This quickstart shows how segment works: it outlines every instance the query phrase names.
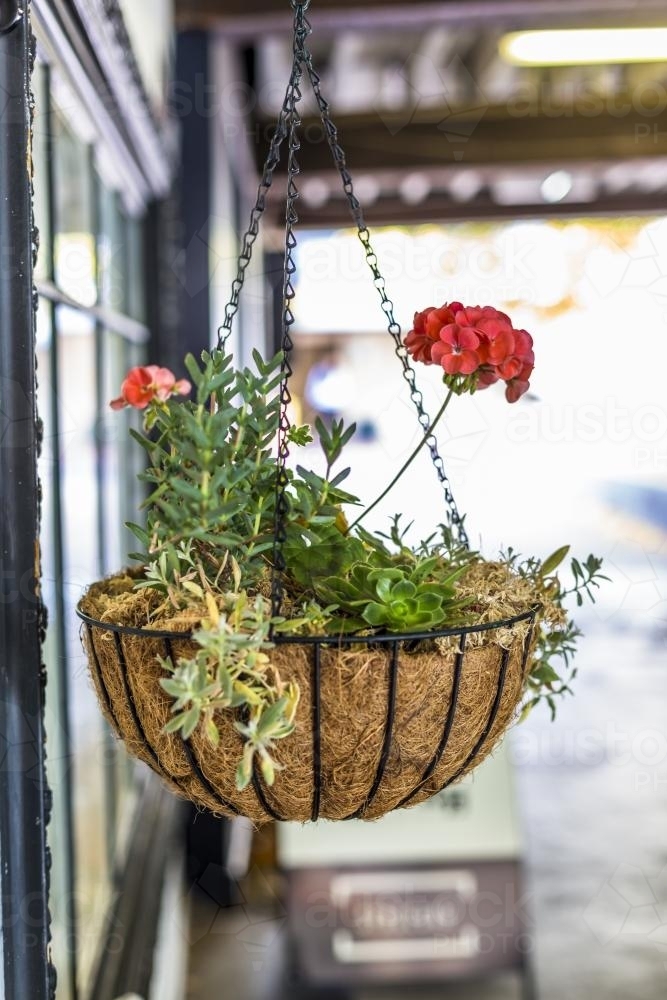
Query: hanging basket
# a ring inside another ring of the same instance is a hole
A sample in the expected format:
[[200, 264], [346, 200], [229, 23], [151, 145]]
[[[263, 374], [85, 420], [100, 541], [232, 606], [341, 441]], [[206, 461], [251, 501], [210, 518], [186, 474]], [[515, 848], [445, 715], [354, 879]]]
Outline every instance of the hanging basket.
[[[234, 775], [244, 746], [236, 725], [245, 721], [238, 711], [226, 709], [214, 715], [220, 742], [211, 744], [199, 725], [186, 740], [180, 732], [165, 732], [174, 704], [159, 682], [168, 675], [160, 659], [193, 658], [198, 648], [190, 633], [162, 622], [163, 629], [146, 628], [147, 618], [131, 611], [102, 612], [95, 595], [114, 593], [114, 579], [95, 584], [78, 607], [91, 673], [104, 716], [130, 753], [152, 767], [176, 793], [219, 815], [248, 817], [257, 824], [270, 820], [374, 819], [395, 808], [419, 803], [463, 777], [489, 754], [515, 716], [523, 696], [532, 647], [537, 609], [533, 607], [500, 621], [424, 633], [309, 636], [276, 635], [270, 658], [282, 681], [295, 681], [301, 693], [293, 731], [275, 750], [275, 783], [267, 786], [255, 762], [252, 782], [239, 792]], [[464, 547], [468, 540], [401, 336], [330, 114], [305, 42], [310, 30], [304, 14], [308, 3], [292, 0], [295, 12], [293, 69], [246, 233], [219, 340], [222, 345], [231, 327], [283, 140], [288, 139], [288, 173], [282, 333], [282, 361], [271, 603], [273, 617], [281, 615], [286, 565], [282, 550], [289, 518], [287, 462], [290, 427], [288, 417], [295, 235], [300, 84], [304, 74], [313, 88], [329, 145], [351, 210], [411, 398], [444, 495], [451, 529]]]
[[198, 730], [189, 740], [163, 731], [170, 718], [171, 702], [158, 682], [165, 674], [157, 657], [194, 655], [196, 648], [188, 633], [145, 629], [95, 620], [85, 612], [93, 602], [84, 598], [79, 609], [93, 680], [105, 717], [131, 754], [147, 763], [176, 793], [209, 810], [227, 816], [244, 815], [259, 824], [269, 820], [374, 819], [395, 808], [420, 803], [465, 775], [490, 753], [515, 715], [522, 696], [535, 616], [535, 610], [492, 624], [419, 634], [366, 637], [278, 637], [271, 658], [284, 680], [296, 680], [301, 690], [295, 733], [281, 743], [275, 757], [282, 767], [269, 789], [256, 772], [252, 785], [240, 793], [235, 786], [234, 773], [243, 745], [234, 724], [240, 717], [228, 711], [217, 713], [220, 744], [214, 748]]

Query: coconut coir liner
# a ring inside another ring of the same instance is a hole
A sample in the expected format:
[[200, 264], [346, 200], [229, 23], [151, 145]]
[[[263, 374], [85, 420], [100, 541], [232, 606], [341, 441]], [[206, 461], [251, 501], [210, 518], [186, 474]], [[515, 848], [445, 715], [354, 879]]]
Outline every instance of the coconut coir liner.
[[[522, 696], [524, 677], [524, 647], [529, 624], [524, 621], [513, 627], [479, 633], [467, 647], [462, 661], [456, 709], [443, 756], [426, 782], [420, 786], [420, 779], [438, 750], [449, 715], [455, 671], [456, 647], [409, 653], [400, 646], [392, 736], [382, 780], [374, 797], [370, 797], [385, 744], [390, 690], [391, 649], [360, 646], [321, 648], [320, 724], [321, 742], [320, 818], [344, 819], [359, 811], [360, 818], [375, 819], [396, 807], [413, 791], [412, 806], [436, 793], [455, 776], [461, 777], [487, 757], [513, 719]], [[179, 734], [164, 734], [173, 703], [158, 682], [166, 674], [157, 657], [167, 654], [164, 639], [115, 633], [95, 626], [84, 629], [84, 640], [97, 695], [108, 722], [131, 754], [155, 769], [175, 793], [219, 815], [244, 814], [258, 826], [272, 818], [252, 785], [240, 793], [235, 786], [235, 772], [243, 750], [243, 742], [233, 723], [239, 716], [227, 710], [216, 713], [220, 744], [213, 747], [199, 727], [185, 744]], [[261, 784], [262, 794], [281, 819], [303, 821], [311, 819], [314, 790], [313, 710], [313, 648], [285, 643], [269, 652], [282, 680], [296, 680], [301, 692], [294, 734], [276, 744], [273, 756], [280, 766], [273, 787]], [[93, 586], [81, 603], [81, 609], [92, 617], [127, 626], [145, 625], [146, 592], [136, 592], [137, 599], [100, 615], [100, 595], [114, 592], [114, 579]], [[488, 723], [498, 691], [503, 648], [509, 650], [503, 689], [492, 728], [470, 765], [467, 761]], [[192, 655], [198, 647], [192, 640], [172, 640], [173, 657]], [[157, 629], [184, 631], [184, 623], [176, 618], [153, 624]]]

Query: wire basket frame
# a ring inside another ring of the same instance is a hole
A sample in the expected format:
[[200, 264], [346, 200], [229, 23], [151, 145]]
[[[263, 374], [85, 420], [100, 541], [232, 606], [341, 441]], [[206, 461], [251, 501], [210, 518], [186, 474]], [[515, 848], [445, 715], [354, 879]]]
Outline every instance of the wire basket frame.
[[[274, 636], [274, 645], [306, 647], [309, 651], [312, 695], [310, 709], [313, 760], [311, 820], [316, 821], [320, 815], [323, 784], [322, 763], [322, 725], [323, 707], [321, 694], [323, 665], [321, 652], [327, 648], [343, 649], [361, 645], [378, 647], [386, 651], [386, 670], [388, 677], [388, 690], [382, 749], [371, 788], [364, 803], [343, 819], [361, 819], [373, 802], [382, 784], [395, 735], [395, 715], [400, 651], [407, 651], [422, 640], [457, 639], [449, 705], [443, 725], [441, 737], [431, 759], [413, 788], [394, 808], [406, 807], [425, 786], [445, 757], [450, 736], [457, 718], [459, 692], [466, 667], [466, 653], [469, 648], [469, 637], [484, 633], [494, 634], [524, 623], [528, 624], [521, 650], [521, 677], [525, 676], [538, 608], [533, 609], [499, 621], [436, 631], [368, 636]], [[192, 639], [192, 633], [120, 625], [96, 620], [77, 608], [88, 638], [88, 644], [99, 680], [104, 707], [120, 733], [111, 697], [95, 651], [94, 629], [108, 633], [114, 643], [125, 700], [132, 714], [132, 719], [153, 761], [154, 769], [178, 786], [178, 778], [165, 773], [156, 749], [150, 742], [134, 702], [130, 686], [122, 636], [144, 637], [149, 640], [161, 640], [164, 658], [174, 658], [174, 642]], [[437, 792], [454, 783], [472, 767], [485, 746], [497, 718], [503, 695], [510, 656], [510, 648], [502, 648], [494, 690], [490, 692], [487, 717], [482, 731], [464, 761]], [[237, 805], [221, 795], [204, 774], [187, 740], [180, 735], [180, 740], [189, 766], [207, 795], [217, 802], [221, 810], [236, 815], [243, 815]], [[255, 768], [252, 781], [254, 791], [263, 809], [274, 820], [286, 820], [269, 801], [262, 779]]]

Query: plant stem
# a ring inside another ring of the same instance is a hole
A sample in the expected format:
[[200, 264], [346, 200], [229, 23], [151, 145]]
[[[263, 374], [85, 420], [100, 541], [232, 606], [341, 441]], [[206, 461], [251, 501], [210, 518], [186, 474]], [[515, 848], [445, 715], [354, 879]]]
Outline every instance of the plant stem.
[[446, 410], [453, 395], [453, 391], [451, 388], [446, 397], [442, 406], [428, 428], [423, 437], [399, 471], [384, 490], [357, 518], [348, 529], [348, 533], [364, 519], [368, 513], [372, 510], [386, 497], [414, 460], [433, 432]]

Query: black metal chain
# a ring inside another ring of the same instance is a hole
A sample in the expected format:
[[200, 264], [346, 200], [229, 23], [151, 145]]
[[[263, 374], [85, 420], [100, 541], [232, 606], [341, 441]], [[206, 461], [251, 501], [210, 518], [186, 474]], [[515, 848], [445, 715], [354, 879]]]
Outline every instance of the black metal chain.
[[308, 31], [305, 18], [306, 5], [293, 0], [295, 8], [293, 66], [286, 97], [288, 133], [288, 150], [283, 281], [283, 302], [281, 346], [282, 354], [278, 435], [272, 578], [272, 617], [280, 615], [284, 595], [282, 577], [286, 567], [283, 551], [290, 509], [287, 487], [289, 480], [286, 467], [289, 454], [289, 438], [290, 424], [288, 409], [291, 399], [289, 380], [292, 374], [291, 357], [293, 346], [291, 335], [294, 318], [291, 306], [295, 293], [293, 279], [296, 269], [294, 254], [296, 239], [294, 228], [299, 219], [296, 204], [299, 195], [296, 180], [300, 170], [297, 155], [300, 148], [299, 127], [301, 123], [297, 108], [301, 98], [302, 54]]
[[[430, 428], [431, 420], [423, 405], [423, 395], [417, 386], [415, 372], [409, 360], [409, 354], [401, 339], [401, 328], [394, 315], [394, 306], [386, 291], [386, 284], [378, 266], [378, 259], [371, 244], [369, 231], [365, 221], [362, 207], [354, 192], [353, 182], [347, 166], [345, 154], [339, 142], [337, 129], [331, 117], [330, 105], [321, 92], [321, 78], [313, 66], [311, 52], [304, 46], [303, 58], [318, 106], [323, 127], [334, 162], [339, 174], [352, 216], [357, 226], [359, 239], [365, 251], [366, 261], [373, 276], [373, 281], [381, 300], [381, 306], [387, 318], [387, 328], [395, 344], [395, 352], [401, 363], [404, 377], [409, 387], [411, 401], [415, 407], [420, 425], [425, 432]], [[425, 440], [448, 506], [451, 524], [461, 544], [468, 547], [469, 541], [463, 521], [458, 510], [438, 447], [436, 437], [432, 434]]]
[[[343, 188], [387, 322], [387, 329], [392, 338], [421, 428], [427, 432], [432, 422], [424, 407], [423, 396], [416, 383], [416, 375], [401, 337], [401, 328], [394, 315], [394, 305], [387, 294], [385, 281], [380, 271], [360, 202], [357, 198], [328, 102], [321, 93], [321, 79], [314, 67], [306, 41], [312, 30], [306, 15], [311, 0], [289, 0], [294, 10], [293, 58], [290, 78], [269, 148], [248, 226], [244, 234], [235, 278], [223, 321], [218, 331], [218, 347], [222, 345], [231, 331], [246, 273], [259, 231], [259, 225], [280, 156], [283, 140], [288, 137], [287, 192], [283, 282], [282, 357], [274, 529], [272, 608], [274, 616], [280, 613], [283, 600], [282, 575], [286, 568], [282, 548], [285, 541], [289, 512], [287, 461], [289, 454], [289, 416], [292, 339], [294, 284], [296, 239], [294, 229], [298, 219], [296, 178], [299, 173], [297, 154], [300, 148], [298, 130], [301, 122], [296, 108], [302, 97], [301, 86], [304, 68], [313, 90], [328, 145], [341, 180]], [[468, 536], [456, 505], [435, 436], [430, 433], [426, 443], [448, 507], [451, 526], [461, 544], [468, 546]]]
[[275, 171], [279, 163], [282, 144], [287, 134], [288, 108], [294, 72], [294, 66], [270, 144], [257, 192], [255, 203], [251, 210], [249, 223], [242, 239], [242, 247], [237, 264], [237, 273], [233, 281], [230, 298], [225, 307], [225, 317], [217, 333], [219, 349], [231, 332], [233, 320], [238, 310], [240, 294], [244, 283], [246, 271], [251, 260], [254, 245], [259, 232], [259, 224], [266, 207], [266, 199], [272, 184]]

